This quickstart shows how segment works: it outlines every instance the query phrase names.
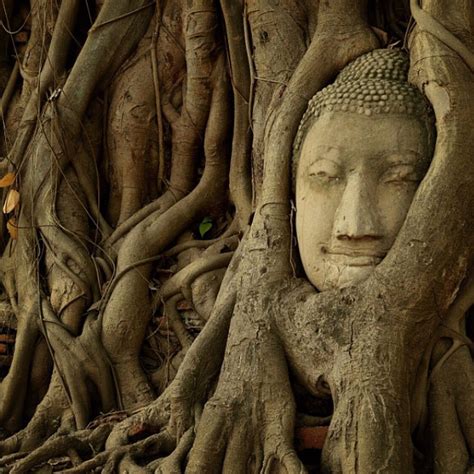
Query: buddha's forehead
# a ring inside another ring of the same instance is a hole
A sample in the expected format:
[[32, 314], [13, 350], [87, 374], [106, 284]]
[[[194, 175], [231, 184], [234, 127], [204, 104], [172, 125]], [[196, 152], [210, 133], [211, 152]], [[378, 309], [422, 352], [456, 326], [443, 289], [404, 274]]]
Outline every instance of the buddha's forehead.
[[396, 154], [413, 155], [423, 161], [429, 159], [427, 127], [419, 118], [401, 114], [385, 114], [368, 116], [347, 112], [328, 112], [321, 115], [311, 126], [303, 142], [301, 153], [301, 159], [307, 162], [323, 154], [333, 158], [348, 159], [355, 155], [365, 157]]

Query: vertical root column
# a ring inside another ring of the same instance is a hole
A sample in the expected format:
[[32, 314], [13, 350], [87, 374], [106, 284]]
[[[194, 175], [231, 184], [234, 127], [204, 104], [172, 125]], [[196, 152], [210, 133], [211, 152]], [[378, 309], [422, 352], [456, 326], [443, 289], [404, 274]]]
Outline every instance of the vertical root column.
[[340, 352], [334, 362], [333, 370], [328, 378], [335, 406], [327, 440], [324, 447], [323, 464], [326, 472], [413, 472], [413, 456], [410, 432], [410, 414], [409, 383], [405, 370], [404, 358], [400, 348], [396, 349], [388, 344], [378, 347], [366, 345], [366, 340], [363, 348], [354, 348], [355, 353]]

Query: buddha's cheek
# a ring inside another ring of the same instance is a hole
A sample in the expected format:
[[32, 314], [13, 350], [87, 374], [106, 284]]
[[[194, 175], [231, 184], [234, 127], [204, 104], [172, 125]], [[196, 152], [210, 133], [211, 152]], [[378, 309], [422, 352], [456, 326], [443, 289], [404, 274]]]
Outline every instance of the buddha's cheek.
[[325, 249], [327, 248], [332, 236], [334, 219], [337, 208], [337, 199], [333, 199], [330, 193], [326, 193], [313, 189], [309, 188], [297, 191], [296, 206], [296, 228], [298, 245], [301, 258], [305, 272], [308, 278], [318, 289], [326, 278], [327, 266]]
[[392, 246], [405, 220], [415, 194], [417, 185], [414, 183], [406, 183], [401, 185], [384, 185], [379, 188], [378, 197], [378, 209], [383, 223], [385, 244], [389, 248]]

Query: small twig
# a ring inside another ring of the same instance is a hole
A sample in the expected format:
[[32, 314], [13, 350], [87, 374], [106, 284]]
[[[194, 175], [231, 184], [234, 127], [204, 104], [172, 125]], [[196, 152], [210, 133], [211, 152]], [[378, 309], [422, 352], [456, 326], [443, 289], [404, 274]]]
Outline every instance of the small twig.
[[20, 26], [15, 30], [10, 30], [8, 25], [5, 25], [3, 21], [0, 20], [0, 26], [4, 31], [6, 33], [12, 36], [16, 35], [22, 31], [25, 27], [31, 15], [32, 10], [30, 9], [21, 26]]

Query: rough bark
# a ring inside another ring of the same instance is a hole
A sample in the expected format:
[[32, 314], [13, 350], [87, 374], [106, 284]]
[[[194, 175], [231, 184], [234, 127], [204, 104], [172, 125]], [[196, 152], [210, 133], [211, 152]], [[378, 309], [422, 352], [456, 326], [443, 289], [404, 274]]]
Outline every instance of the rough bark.
[[[406, 1], [181, 0], [177, 1], [118, 0], [41, 2], [3, 2], [0, 18], [9, 31], [0, 32], [0, 89], [2, 93], [4, 199], [18, 191], [21, 202], [7, 211], [2, 224], [1, 295], [5, 316], [1, 336], [15, 331], [15, 344], [0, 342], [8, 372], [0, 384], [0, 422], [6, 437], [0, 443], [1, 465], [11, 472], [29, 472], [45, 463], [65, 472], [272, 472], [305, 473], [310, 464], [295, 447], [295, 432], [302, 420], [329, 426], [318, 472], [467, 472], [474, 456], [474, 381], [472, 324], [465, 324], [473, 301], [474, 170], [472, 160], [474, 9], [473, 0], [411, 0], [415, 29], [405, 24], [410, 12]], [[410, 80], [426, 94], [436, 113], [437, 138], [434, 158], [393, 247], [368, 280], [354, 287], [318, 293], [301, 272], [294, 243], [290, 167], [293, 139], [309, 99], [357, 56], [409, 36]], [[13, 25], [28, 39], [14, 36]]]

